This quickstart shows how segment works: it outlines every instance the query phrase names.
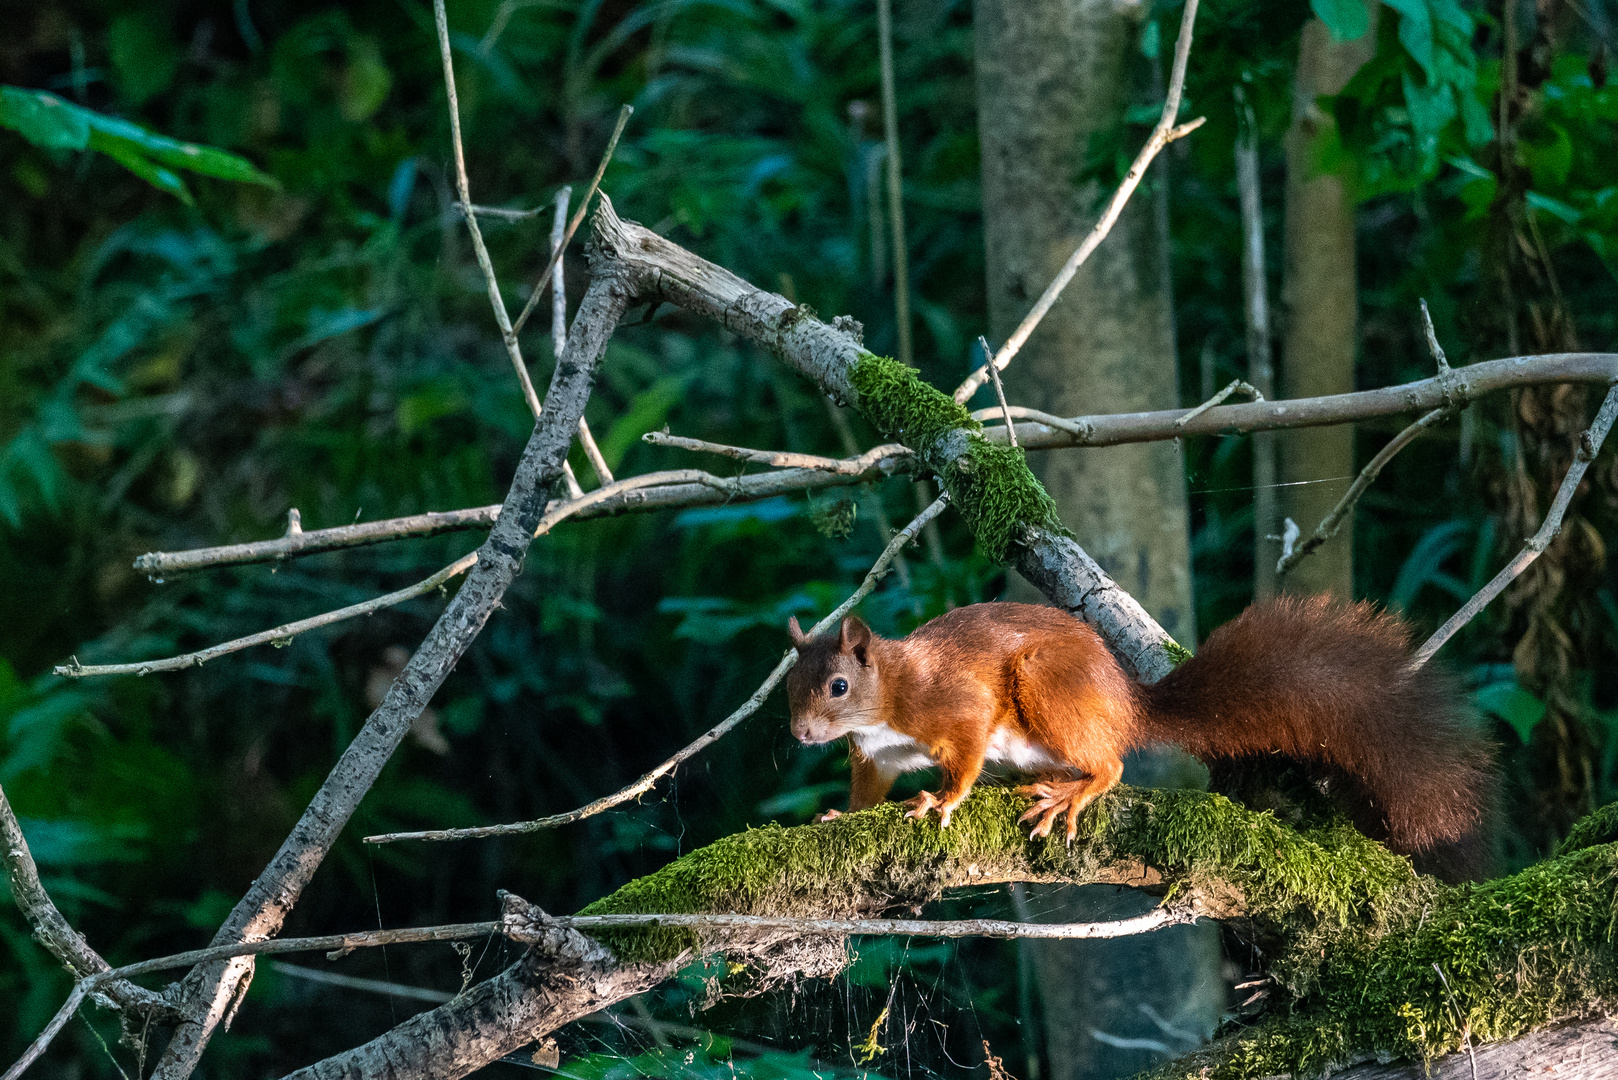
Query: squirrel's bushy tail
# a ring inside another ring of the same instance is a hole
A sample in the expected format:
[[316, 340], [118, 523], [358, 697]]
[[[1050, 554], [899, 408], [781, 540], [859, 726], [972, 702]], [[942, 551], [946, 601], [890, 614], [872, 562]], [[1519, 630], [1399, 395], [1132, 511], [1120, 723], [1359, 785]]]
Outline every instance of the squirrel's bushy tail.
[[1282, 598], [1254, 605], [1210, 635], [1197, 654], [1157, 683], [1142, 690], [1142, 721], [1151, 737], [1180, 745], [1203, 760], [1280, 756], [1327, 767], [1350, 783], [1350, 811], [1358, 826], [1402, 853], [1415, 854], [1477, 834], [1491, 803], [1494, 777], [1488, 742], [1470, 725], [1461, 688], [1432, 667], [1410, 668], [1409, 627], [1400, 619], [1363, 602], [1345, 606], [1325, 598]]

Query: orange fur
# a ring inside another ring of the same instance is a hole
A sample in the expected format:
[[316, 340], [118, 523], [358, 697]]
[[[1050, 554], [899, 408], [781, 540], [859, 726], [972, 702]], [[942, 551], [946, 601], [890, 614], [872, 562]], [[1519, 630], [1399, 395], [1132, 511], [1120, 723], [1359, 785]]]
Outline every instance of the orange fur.
[[1206, 761], [1284, 756], [1323, 769], [1358, 826], [1400, 852], [1417, 853], [1463, 840], [1481, 827], [1494, 781], [1486, 744], [1467, 727], [1456, 689], [1438, 672], [1409, 668], [1409, 630], [1403, 622], [1366, 604], [1342, 605], [1319, 599], [1284, 598], [1252, 607], [1210, 636], [1199, 653], [1153, 686], [1129, 680], [1093, 629], [1055, 608], [992, 602], [955, 609], [897, 641], [878, 638], [858, 618], [845, 619], [837, 635], [811, 640], [790, 624], [801, 658], [787, 679], [793, 733], [807, 744], [849, 738], [854, 775], [850, 809], [863, 809], [883, 800], [899, 773], [936, 764], [942, 774], [940, 789], [910, 799], [911, 817], [937, 809], [944, 825], [990, 759], [1039, 775], [1039, 781], [1023, 790], [1038, 800], [1025, 817], [1042, 836], [1064, 815], [1070, 839], [1084, 806], [1119, 782], [1124, 754], [1142, 745], [1172, 742]]

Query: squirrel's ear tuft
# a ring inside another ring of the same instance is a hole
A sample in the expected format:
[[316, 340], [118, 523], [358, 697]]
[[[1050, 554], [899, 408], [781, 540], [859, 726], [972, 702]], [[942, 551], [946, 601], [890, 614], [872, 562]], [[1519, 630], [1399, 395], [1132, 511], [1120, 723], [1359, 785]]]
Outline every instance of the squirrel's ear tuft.
[[872, 638], [872, 633], [867, 625], [859, 617], [850, 615], [843, 620], [840, 629], [840, 652], [851, 655], [862, 665], [866, 663], [867, 648]]
[[810, 639], [802, 630], [796, 616], [791, 616], [789, 620], [787, 628], [794, 647], [800, 647], [808, 643]]

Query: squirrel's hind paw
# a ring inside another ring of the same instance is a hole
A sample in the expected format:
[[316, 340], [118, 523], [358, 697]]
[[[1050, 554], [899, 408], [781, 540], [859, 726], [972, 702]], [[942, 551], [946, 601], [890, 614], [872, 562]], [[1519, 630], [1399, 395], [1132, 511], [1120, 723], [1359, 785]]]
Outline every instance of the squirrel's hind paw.
[[1048, 836], [1057, 818], [1066, 814], [1066, 839], [1070, 843], [1076, 838], [1079, 813], [1096, 797], [1091, 780], [1087, 778], [1068, 782], [1042, 782], [1017, 788], [1017, 793], [1035, 798], [1035, 804], [1019, 818], [1019, 824], [1038, 818], [1030, 833], [1031, 838]]

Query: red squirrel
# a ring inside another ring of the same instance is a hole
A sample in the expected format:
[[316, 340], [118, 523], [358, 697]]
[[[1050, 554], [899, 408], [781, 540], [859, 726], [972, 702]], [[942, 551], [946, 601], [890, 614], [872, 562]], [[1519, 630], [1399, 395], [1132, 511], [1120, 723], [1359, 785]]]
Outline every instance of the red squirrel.
[[808, 745], [847, 736], [852, 767], [850, 811], [876, 806], [903, 772], [938, 766], [942, 787], [907, 800], [910, 818], [936, 810], [944, 827], [989, 760], [1037, 774], [1038, 782], [1018, 790], [1037, 799], [1022, 821], [1036, 820], [1031, 834], [1045, 836], [1064, 813], [1068, 839], [1076, 837], [1078, 812], [1120, 780], [1123, 754], [1146, 744], [1173, 744], [1206, 761], [1281, 755], [1347, 780], [1357, 806], [1356, 824], [1400, 853], [1417, 854], [1477, 834], [1490, 801], [1494, 777], [1487, 743], [1468, 726], [1456, 687], [1430, 667], [1412, 669], [1408, 624], [1369, 605], [1287, 597], [1255, 605], [1211, 634], [1196, 654], [1151, 686], [1130, 680], [1093, 628], [1055, 608], [998, 601], [953, 609], [898, 641], [879, 638], [857, 616], [844, 619], [837, 633], [810, 639], [793, 618], [788, 627], [800, 657], [787, 679], [793, 735]]

